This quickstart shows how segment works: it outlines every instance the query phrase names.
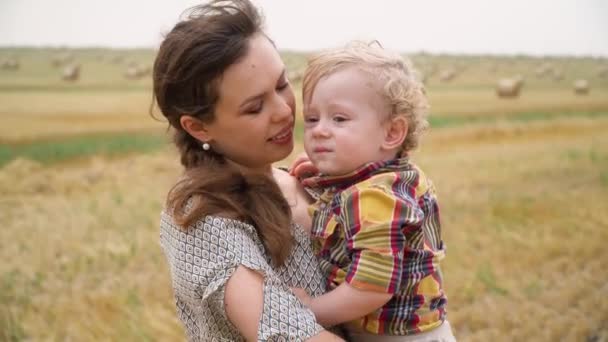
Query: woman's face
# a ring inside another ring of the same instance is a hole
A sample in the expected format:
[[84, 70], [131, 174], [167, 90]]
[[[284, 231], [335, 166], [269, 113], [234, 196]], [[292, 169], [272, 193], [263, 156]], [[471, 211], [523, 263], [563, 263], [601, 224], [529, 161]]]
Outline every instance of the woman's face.
[[271, 163], [281, 160], [290, 154], [293, 149], [293, 136], [295, 105], [294, 94], [287, 78], [284, 65], [276, 49], [265, 36], [258, 34], [250, 39], [248, 53], [242, 60], [228, 68], [222, 76], [219, 86], [219, 99], [216, 105], [215, 120], [205, 126], [212, 149], [223, 155], [229, 160], [241, 166], [251, 169], [264, 169], [269, 167]]

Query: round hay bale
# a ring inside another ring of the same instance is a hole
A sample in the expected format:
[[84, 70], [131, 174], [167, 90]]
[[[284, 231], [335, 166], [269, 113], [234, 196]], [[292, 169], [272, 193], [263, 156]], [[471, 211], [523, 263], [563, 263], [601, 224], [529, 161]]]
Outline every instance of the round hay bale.
[[521, 88], [523, 84], [523, 80], [519, 80], [514, 78], [505, 78], [501, 79], [497, 82], [496, 91], [497, 96], [501, 98], [515, 98], [519, 96]]
[[589, 83], [587, 80], [583, 79], [579, 79], [574, 82], [573, 86], [575, 94], [581, 95], [585, 95], [589, 93]]
[[0, 66], [1, 69], [6, 70], [14, 71], [19, 69], [20, 66], [19, 61], [14, 58], [10, 58], [3, 61]]
[[524, 83], [525, 83], [525, 79], [524, 79], [523, 75], [519, 74], [515, 76], [514, 79], [517, 83], [520, 88], [523, 87]]
[[76, 64], [74, 65], [69, 65], [64, 68], [61, 76], [63, 81], [73, 82], [78, 80], [80, 75], [80, 66]]
[[143, 76], [142, 72], [138, 66], [128, 66], [124, 74], [124, 76], [126, 79], [135, 80], [139, 79]]
[[555, 69], [552, 74], [553, 80], [556, 82], [558, 82], [564, 79], [563, 71]]
[[456, 71], [453, 69], [448, 69], [444, 70], [440, 73], [439, 78], [441, 82], [448, 82], [454, 79], [456, 75]]
[[437, 68], [435, 64], [429, 63], [426, 68], [425, 72], [424, 72], [427, 77], [428, 78], [433, 77], [437, 72]]
[[150, 66], [146, 66], [139, 64], [132, 64], [125, 70], [124, 77], [131, 80], [135, 80], [140, 79], [150, 74], [151, 70]]
[[428, 78], [427, 74], [421, 71], [416, 71], [415, 73], [416, 79], [420, 81], [421, 83], [426, 84], [428, 79]]
[[139, 72], [137, 68], [135, 67], [128, 67], [124, 73], [124, 77], [127, 79], [135, 79], [139, 78]]
[[120, 55], [114, 55], [110, 60], [111, 63], [115, 64], [119, 64], [123, 63], [124, 59], [124, 57]]
[[536, 68], [535, 73], [538, 78], [543, 78], [548, 75], [552, 73], [553, 69], [551, 65], [547, 63], [544, 63], [540, 65], [540, 66]]
[[74, 58], [72, 53], [67, 52], [63, 53], [57, 54], [51, 57], [51, 62], [52, 66], [57, 67], [63, 66], [73, 61]]

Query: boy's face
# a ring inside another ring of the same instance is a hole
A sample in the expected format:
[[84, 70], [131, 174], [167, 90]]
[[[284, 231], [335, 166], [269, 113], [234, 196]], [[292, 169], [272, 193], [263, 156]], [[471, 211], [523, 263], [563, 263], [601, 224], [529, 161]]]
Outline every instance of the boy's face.
[[383, 146], [386, 137], [389, 108], [380, 94], [380, 82], [372, 78], [369, 74], [354, 67], [349, 67], [337, 71], [321, 79], [313, 90], [309, 101], [304, 110], [304, 146], [308, 156], [321, 173], [329, 175], [343, 175], [355, 170], [364, 164], [392, 158], [394, 151], [387, 151]]

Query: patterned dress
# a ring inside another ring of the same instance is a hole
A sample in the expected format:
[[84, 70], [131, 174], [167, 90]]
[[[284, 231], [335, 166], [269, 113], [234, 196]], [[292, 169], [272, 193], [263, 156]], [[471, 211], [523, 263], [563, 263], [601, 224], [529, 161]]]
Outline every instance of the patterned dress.
[[224, 292], [226, 283], [235, 270], [241, 265], [264, 274], [264, 297], [263, 310], [258, 327], [258, 341], [303, 341], [320, 333], [323, 329], [316, 321], [313, 313], [302, 305], [288, 287], [301, 287], [314, 297], [325, 293], [325, 283], [320, 272], [317, 261], [312, 251], [308, 235], [294, 223], [291, 228], [295, 239], [294, 247], [285, 265], [279, 268], [273, 268], [254, 227], [242, 221], [210, 216], [200, 220], [186, 230], [181, 230], [174, 222], [171, 216], [163, 211], [160, 224], [160, 241], [170, 268], [178, 316], [184, 325], [189, 341], [245, 341], [227, 318], [224, 305]]

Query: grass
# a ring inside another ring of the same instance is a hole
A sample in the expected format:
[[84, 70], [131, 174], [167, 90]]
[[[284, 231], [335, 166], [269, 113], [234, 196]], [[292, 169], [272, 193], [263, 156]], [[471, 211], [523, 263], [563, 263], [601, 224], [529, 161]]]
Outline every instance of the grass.
[[[427, 85], [432, 106], [431, 129], [414, 158], [437, 185], [448, 254], [443, 267], [449, 302], [449, 318], [459, 341], [608, 341], [608, 287], [605, 280], [608, 215], [605, 210], [608, 194], [608, 83], [593, 74], [603, 61], [588, 58], [544, 60], [522, 56], [500, 57], [417, 55], [414, 62], [426, 68], [456, 65], [467, 71], [446, 85], [432, 76]], [[83, 77], [78, 83], [66, 85], [57, 79], [57, 70], [48, 65], [48, 58], [59, 50], [0, 49], [0, 54], [21, 57], [22, 69], [16, 73], [0, 72], [0, 259], [0, 340], [155, 341], [184, 340], [183, 329], [176, 316], [167, 266], [158, 244], [158, 216], [168, 190], [181, 172], [177, 155], [166, 149], [165, 123], [154, 122], [148, 115], [149, 79], [130, 83], [120, 75], [125, 64], [108, 63], [96, 57], [101, 54], [149, 62], [150, 51], [77, 50], [75, 57], [83, 63]], [[492, 89], [496, 76], [527, 72], [526, 88], [519, 99], [497, 99]], [[529, 70], [546, 61], [565, 69], [566, 81], [559, 83], [533, 77]], [[593, 88], [588, 96], [575, 96], [569, 88], [572, 78], [589, 77]], [[288, 54], [288, 65], [299, 68], [304, 64], [302, 55]], [[298, 115], [296, 137], [301, 140], [301, 119]], [[491, 64], [499, 65], [496, 74], [487, 71]], [[60, 162], [77, 159], [78, 163]]]
[[74, 84], [46, 85], [29, 85], [0, 85], [0, 92], [5, 93], [38, 93], [42, 92], [47, 93], [58, 93], [62, 94], [69, 93], [85, 93], [93, 91], [98, 92], [110, 92], [112, 93], [117, 91], [126, 92], [136, 92], [149, 91], [150, 85], [148, 84], [141, 84], [123, 85], [119, 87], [110, 84], [104, 85], [91, 85], [86, 87], [82, 87]]
[[157, 150], [167, 145], [168, 140], [166, 136], [155, 134], [127, 133], [113, 133], [115, 134], [91, 135], [65, 138], [58, 141], [37, 141], [14, 145], [0, 145], [0, 167], [6, 164], [10, 161], [16, 158], [24, 158], [36, 161], [45, 164], [66, 161], [72, 159], [79, 159], [95, 155], [114, 156], [136, 153], [144, 153]]
[[472, 124], [484, 124], [500, 122], [522, 122], [547, 121], [562, 118], [589, 118], [606, 117], [608, 116], [608, 112], [567, 112], [563, 113], [555, 112], [526, 112], [503, 116], [504, 117], [494, 116], [440, 116], [430, 116], [429, 121], [431, 128], [437, 128], [458, 126]]
[[[0, 144], [0, 167], [17, 158], [25, 158], [46, 164], [66, 161], [72, 159], [80, 159], [98, 155], [109, 156], [117, 156], [136, 153], [147, 153], [168, 146], [169, 136], [154, 132], [147, 133], [143, 132], [120, 132], [118, 133], [92, 134], [49, 139], [39, 139], [31, 141], [9, 144]], [[523, 122], [548, 121], [563, 118], [586, 118], [607, 117], [608, 113], [598, 112], [596, 113], [523, 113], [501, 117], [494, 116], [486, 117], [474, 116], [470, 117], [456, 116], [433, 116], [429, 119], [432, 128], [437, 129], [475, 124], [494, 124], [498, 122]], [[295, 132], [295, 139], [300, 142], [303, 138], [303, 130], [301, 121], [297, 121]]]
[[[603, 133], [608, 127], [608, 118], [578, 118], [528, 122], [501, 123], [504, 136], [498, 140], [478, 135], [492, 125], [466, 125], [447, 127], [431, 132], [415, 159], [433, 180], [439, 192], [445, 240], [449, 249], [444, 265], [446, 286], [449, 298], [449, 318], [460, 341], [557, 340], [577, 341], [608, 334], [603, 324], [608, 318], [608, 305], [603, 299], [608, 293], [602, 274], [608, 257], [604, 250], [608, 218], [602, 209], [608, 198], [608, 187], [601, 185], [608, 166], [608, 138]], [[1, 304], [0, 331], [14, 340], [183, 340], [183, 332], [174, 310], [168, 273], [158, 242], [158, 216], [164, 197], [180, 171], [175, 154], [159, 151], [150, 154], [114, 159], [96, 157], [84, 163], [43, 165], [17, 161], [0, 168], [1, 220], [0, 241], [11, 241], [0, 249]], [[543, 329], [538, 329], [538, 320], [543, 322]]]

